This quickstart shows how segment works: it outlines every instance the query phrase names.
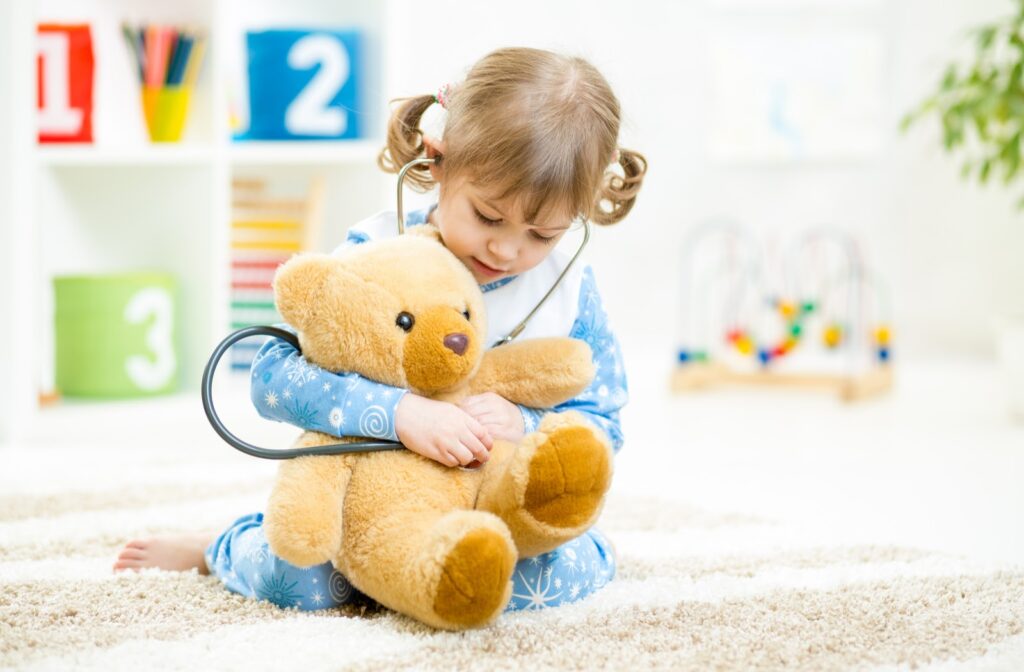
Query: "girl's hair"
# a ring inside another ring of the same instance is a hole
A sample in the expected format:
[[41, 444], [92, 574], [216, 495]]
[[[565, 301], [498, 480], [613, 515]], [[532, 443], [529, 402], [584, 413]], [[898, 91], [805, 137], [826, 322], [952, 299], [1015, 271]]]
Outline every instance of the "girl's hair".
[[[617, 147], [620, 119], [620, 104], [601, 73], [586, 60], [528, 48], [511, 48], [494, 51], [474, 64], [466, 78], [446, 96], [447, 119], [444, 130], [445, 153], [442, 159], [447, 180], [456, 175], [470, 178], [475, 185], [492, 190], [495, 198], [515, 197], [528, 223], [534, 221], [541, 211], [556, 207], [599, 224], [614, 224], [626, 216], [633, 206], [647, 167], [646, 159], [637, 152]], [[424, 147], [420, 122], [425, 111], [438, 100], [432, 94], [398, 100], [389, 123], [386, 148], [379, 154], [378, 163], [387, 172], [398, 172], [406, 163], [423, 155]], [[405, 178], [418, 190], [428, 191], [434, 183], [427, 164], [410, 169]], [[622, 174], [609, 168], [618, 164]]]

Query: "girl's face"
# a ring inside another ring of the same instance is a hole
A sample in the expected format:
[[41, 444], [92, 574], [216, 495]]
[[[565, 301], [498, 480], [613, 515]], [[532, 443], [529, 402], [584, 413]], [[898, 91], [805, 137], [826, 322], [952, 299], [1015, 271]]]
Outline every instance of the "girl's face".
[[571, 223], [571, 217], [545, 213], [535, 222], [524, 222], [519, 204], [512, 198], [500, 200], [489, 197], [485, 191], [463, 178], [442, 181], [438, 206], [429, 219], [438, 227], [445, 245], [471, 272], [479, 284], [485, 284], [530, 270], [542, 261], [554, 248]]

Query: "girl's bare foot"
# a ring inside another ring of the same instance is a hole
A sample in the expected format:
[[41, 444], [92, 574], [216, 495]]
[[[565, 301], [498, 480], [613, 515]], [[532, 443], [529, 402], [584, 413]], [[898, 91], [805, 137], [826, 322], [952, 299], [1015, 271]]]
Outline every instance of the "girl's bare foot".
[[199, 574], [209, 574], [203, 553], [217, 535], [213, 533], [198, 534], [155, 537], [130, 541], [122, 548], [113, 567], [113, 571], [136, 570], [147, 568], [157, 568], [174, 571], [187, 571], [194, 568], [199, 570]]

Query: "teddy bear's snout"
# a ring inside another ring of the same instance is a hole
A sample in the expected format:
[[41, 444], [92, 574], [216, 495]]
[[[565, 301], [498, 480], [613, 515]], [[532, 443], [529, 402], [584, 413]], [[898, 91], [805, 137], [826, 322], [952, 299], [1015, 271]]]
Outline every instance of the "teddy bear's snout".
[[415, 318], [415, 327], [404, 336], [403, 365], [408, 385], [419, 393], [434, 393], [451, 388], [466, 379], [479, 363], [481, 338], [462, 314], [445, 305], [418, 309]]
[[468, 346], [469, 340], [465, 334], [459, 333], [445, 335], [443, 342], [444, 346], [453, 352], [457, 355], [462, 356], [465, 352]]

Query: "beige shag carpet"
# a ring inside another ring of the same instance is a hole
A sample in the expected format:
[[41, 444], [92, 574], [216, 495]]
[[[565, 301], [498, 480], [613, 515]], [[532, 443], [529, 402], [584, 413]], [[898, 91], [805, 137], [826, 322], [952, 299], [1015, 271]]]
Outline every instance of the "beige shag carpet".
[[225, 592], [216, 579], [192, 573], [111, 574], [110, 565], [119, 546], [133, 536], [219, 527], [241, 513], [259, 508], [268, 491], [274, 466], [215, 448], [198, 446], [0, 448], [0, 668], [54, 670], [262, 670], [501, 669], [730, 670], [935, 669], [1024, 670], [1024, 570], [979, 564], [959, 558], [906, 548], [843, 543], [840, 538], [820, 538], [755, 515], [711, 513], [666, 499], [613, 496], [600, 526], [617, 544], [620, 570], [614, 582], [587, 601], [557, 609], [506, 615], [490, 628], [462, 633], [437, 632], [372, 606], [310, 614], [282, 610]]

